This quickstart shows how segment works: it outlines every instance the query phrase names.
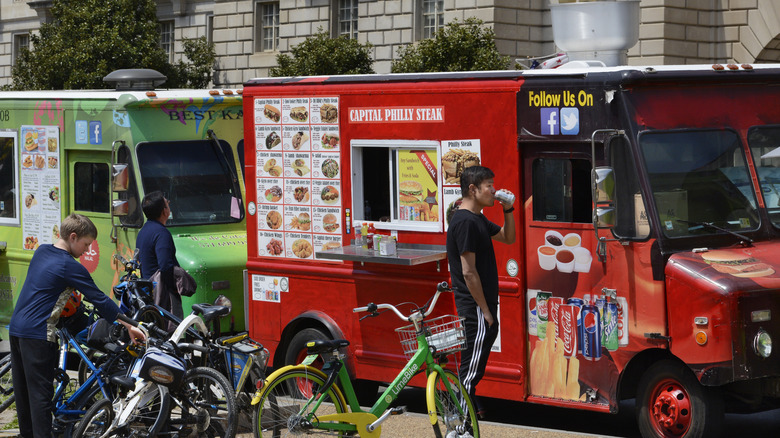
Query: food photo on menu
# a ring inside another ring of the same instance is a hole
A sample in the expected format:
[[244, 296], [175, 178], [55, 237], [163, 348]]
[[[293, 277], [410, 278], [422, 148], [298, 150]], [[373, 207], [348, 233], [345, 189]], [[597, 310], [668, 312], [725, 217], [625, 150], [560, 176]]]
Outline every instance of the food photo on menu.
[[291, 139], [291, 145], [294, 150], [299, 150], [308, 147], [309, 137], [308, 133], [301, 131], [296, 131], [293, 135]]
[[264, 110], [263, 115], [269, 120], [275, 123], [279, 123], [281, 119], [281, 114], [280, 110], [276, 107], [269, 104], [264, 105]]
[[282, 224], [282, 214], [275, 210], [272, 210], [267, 213], [266, 218], [266, 223], [269, 228], [275, 230], [280, 228]]

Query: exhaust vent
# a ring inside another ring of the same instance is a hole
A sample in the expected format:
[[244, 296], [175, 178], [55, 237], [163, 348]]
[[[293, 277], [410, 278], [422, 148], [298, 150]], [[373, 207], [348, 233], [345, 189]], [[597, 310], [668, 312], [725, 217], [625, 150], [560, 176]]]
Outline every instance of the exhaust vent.
[[164, 83], [168, 78], [158, 71], [150, 69], [120, 69], [110, 73], [103, 78], [103, 81], [113, 85], [117, 91], [136, 91], [153, 90], [158, 86]]
[[551, 18], [555, 44], [567, 54], [570, 61], [584, 61], [597, 60], [602, 62], [607, 66], [625, 65], [627, 61], [627, 51], [638, 42], [640, 15], [640, 0], [618, 0], [563, 2], [566, 0], [551, 0]]

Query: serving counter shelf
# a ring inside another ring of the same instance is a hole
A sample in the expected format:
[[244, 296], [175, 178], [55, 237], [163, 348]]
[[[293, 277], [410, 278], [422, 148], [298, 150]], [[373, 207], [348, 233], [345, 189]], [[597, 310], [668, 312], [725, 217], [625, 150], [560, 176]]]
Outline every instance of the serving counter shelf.
[[364, 263], [372, 263], [389, 264], [409, 266], [432, 262], [437, 262], [437, 271], [439, 268], [439, 261], [446, 258], [446, 246], [435, 245], [403, 244], [399, 243], [397, 246], [397, 252], [393, 255], [380, 255], [378, 251], [371, 250], [362, 248], [362, 246], [353, 245], [345, 246], [338, 248], [316, 252], [316, 257], [322, 259], [353, 261]]

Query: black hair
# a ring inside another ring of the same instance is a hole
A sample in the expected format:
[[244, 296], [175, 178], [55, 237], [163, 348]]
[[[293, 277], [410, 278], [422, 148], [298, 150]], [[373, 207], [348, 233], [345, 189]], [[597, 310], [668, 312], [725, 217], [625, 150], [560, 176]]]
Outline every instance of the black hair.
[[470, 185], [473, 184], [477, 187], [484, 181], [488, 179], [494, 178], [495, 175], [493, 171], [486, 167], [480, 166], [471, 166], [464, 169], [461, 175], [460, 180], [462, 196], [465, 198], [470, 197], [469, 190]]
[[145, 215], [148, 220], [158, 220], [166, 206], [165, 197], [161, 191], [153, 191], [144, 196], [142, 203], [142, 209]]

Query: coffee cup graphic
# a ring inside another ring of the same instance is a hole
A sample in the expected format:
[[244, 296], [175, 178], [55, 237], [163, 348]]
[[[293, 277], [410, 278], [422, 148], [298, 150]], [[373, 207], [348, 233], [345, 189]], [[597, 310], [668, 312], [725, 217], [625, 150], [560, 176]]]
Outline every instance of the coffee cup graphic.
[[556, 266], [559, 271], [565, 273], [569, 273], [573, 272], [575, 263], [574, 261], [575, 259], [573, 252], [567, 249], [560, 249], [556, 254]]
[[557, 264], [556, 255], [557, 250], [553, 247], [548, 245], [543, 245], [537, 248], [537, 252], [539, 260], [539, 264], [542, 269], [549, 271], [555, 269]]

